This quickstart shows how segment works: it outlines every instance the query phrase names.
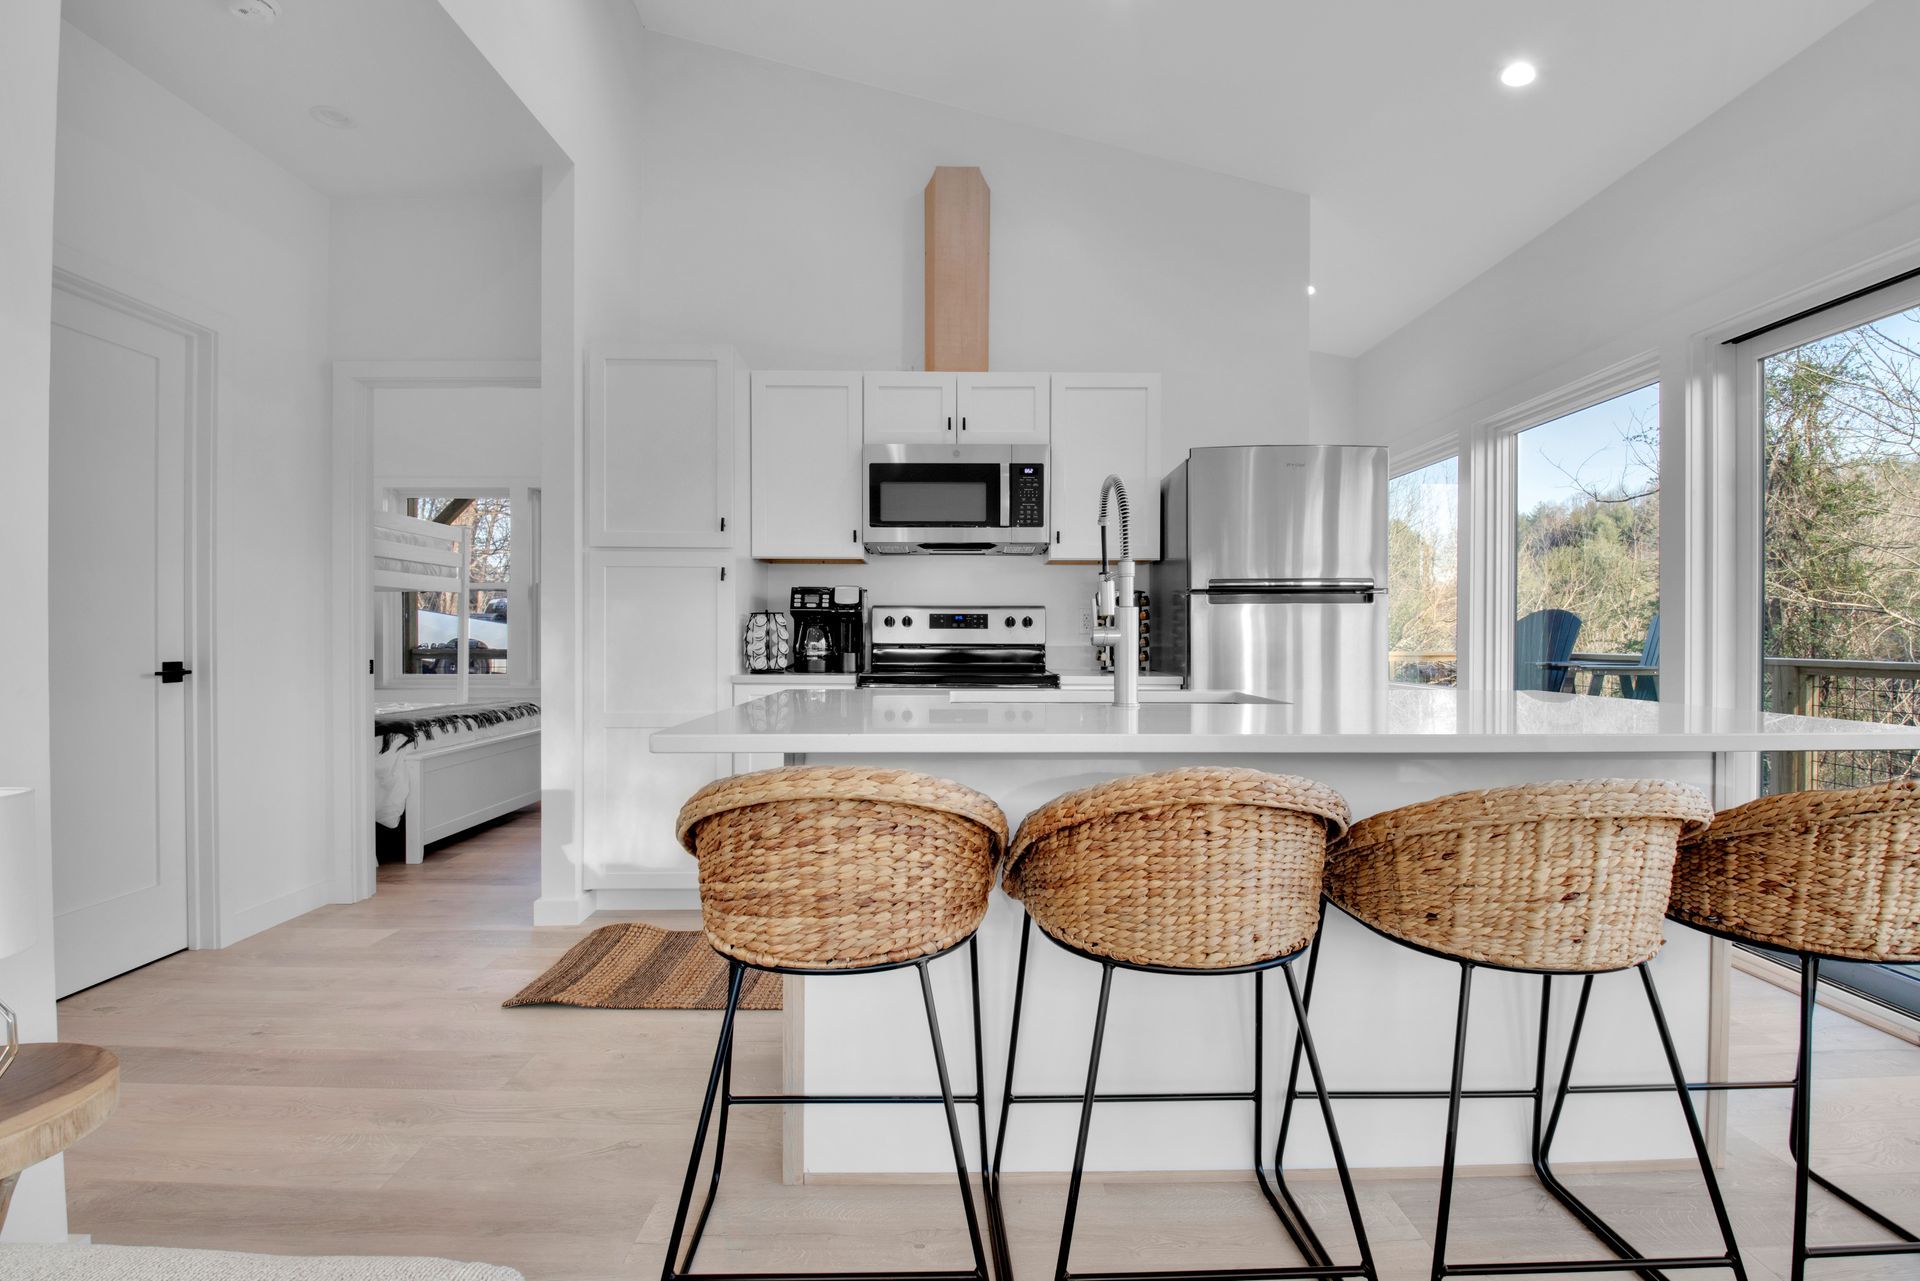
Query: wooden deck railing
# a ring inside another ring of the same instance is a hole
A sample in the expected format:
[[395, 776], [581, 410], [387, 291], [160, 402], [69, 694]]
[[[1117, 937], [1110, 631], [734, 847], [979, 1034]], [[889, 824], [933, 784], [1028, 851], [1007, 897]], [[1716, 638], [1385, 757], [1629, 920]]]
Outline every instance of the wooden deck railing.
[[[1909, 725], [1920, 724], [1920, 662], [1770, 657], [1765, 658], [1767, 710], [1840, 719]], [[1845, 751], [1806, 753], [1768, 753], [1763, 784], [1768, 792], [1855, 786], [1920, 775], [1920, 752], [1906, 751]]]

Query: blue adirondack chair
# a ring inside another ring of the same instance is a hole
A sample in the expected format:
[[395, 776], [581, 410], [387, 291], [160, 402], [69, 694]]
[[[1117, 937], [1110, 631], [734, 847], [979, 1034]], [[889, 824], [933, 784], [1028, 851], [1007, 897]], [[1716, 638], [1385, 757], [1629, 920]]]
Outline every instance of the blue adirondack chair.
[[1594, 660], [1573, 661], [1565, 665], [1570, 678], [1583, 672], [1589, 675], [1588, 694], [1601, 694], [1606, 680], [1611, 675], [1621, 681], [1621, 693], [1626, 698], [1643, 701], [1658, 701], [1660, 630], [1660, 614], [1655, 612], [1645, 635], [1638, 660], [1629, 662]]
[[1515, 629], [1514, 660], [1514, 686], [1515, 690], [1562, 691], [1568, 678], [1566, 669], [1581, 627], [1580, 617], [1562, 609], [1547, 609], [1533, 612], [1517, 621]]

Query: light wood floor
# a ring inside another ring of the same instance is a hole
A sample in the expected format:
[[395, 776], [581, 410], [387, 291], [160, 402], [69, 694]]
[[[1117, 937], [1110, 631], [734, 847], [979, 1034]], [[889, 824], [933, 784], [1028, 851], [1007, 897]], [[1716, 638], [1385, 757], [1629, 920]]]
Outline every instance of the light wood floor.
[[[62, 1002], [62, 1036], [111, 1046], [122, 1058], [123, 1100], [117, 1115], [68, 1155], [73, 1231], [105, 1241], [310, 1253], [434, 1254], [513, 1265], [535, 1281], [656, 1277], [718, 1018], [717, 1014], [498, 1008], [588, 928], [534, 930], [527, 923], [536, 888], [537, 817], [525, 815], [430, 855], [421, 867], [383, 867], [373, 900], [321, 910], [222, 951], [184, 953]], [[741, 1109], [729, 1145], [728, 1178], [700, 1263], [702, 1269], [964, 1267], [965, 1249], [951, 1186], [782, 1186], [774, 1109]], [[1920, 1221], [1920, 1050], [1823, 1011], [1817, 1127], [1825, 1167], [1889, 1209]], [[1093, 1180], [1083, 1198], [1076, 1267], [1244, 1267], [1289, 1257], [1289, 1249], [1249, 1183], [1163, 1183]], [[1736, 1096], [1727, 1187], [1755, 1281], [1780, 1278], [1789, 1230], [1784, 1095]], [[1599, 1253], [1529, 1179], [1466, 1180], [1457, 1195], [1453, 1258], [1572, 1257]], [[1691, 1176], [1659, 1173], [1569, 1179], [1650, 1252], [1703, 1251], [1715, 1243], [1711, 1215]], [[1436, 1183], [1420, 1177], [1364, 1180], [1363, 1206], [1386, 1279], [1425, 1278]], [[1735, 1074], [1785, 1076], [1792, 1066], [1792, 998], [1737, 975]], [[1020, 1276], [1050, 1277], [1062, 1192], [1054, 1183], [1010, 1183], [1008, 1210]], [[743, 1015], [738, 1082], [744, 1090], [779, 1089], [779, 1015]], [[1888, 1281], [1920, 1275], [1920, 1260], [1818, 1264], [1819, 1281]], [[1347, 1241], [1333, 1183], [1301, 1185], [1328, 1241]], [[1854, 1215], [1822, 1200], [1815, 1240], [1873, 1239]]]

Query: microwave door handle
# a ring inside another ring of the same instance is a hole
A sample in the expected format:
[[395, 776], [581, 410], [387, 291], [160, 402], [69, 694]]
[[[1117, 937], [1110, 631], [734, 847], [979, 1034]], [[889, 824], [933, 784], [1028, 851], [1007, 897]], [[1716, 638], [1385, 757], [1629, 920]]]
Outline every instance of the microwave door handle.
[[998, 526], [1002, 529], [1010, 528], [1010, 475], [1011, 463], [1000, 463], [998, 467], [999, 476], [998, 493]]

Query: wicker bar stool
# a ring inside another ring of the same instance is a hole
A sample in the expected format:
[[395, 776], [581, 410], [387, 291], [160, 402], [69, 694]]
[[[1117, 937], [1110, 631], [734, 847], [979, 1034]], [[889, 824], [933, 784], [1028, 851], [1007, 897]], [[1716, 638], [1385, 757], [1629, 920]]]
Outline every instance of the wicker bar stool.
[[[1726, 1268], [1741, 1281], [1747, 1276], [1648, 963], [1663, 943], [1661, 924], [1681, 835], [1701, 832], [1712, 815], [1708, 801], [1693, 788], [1658, 781], [1584, 780], [1551, 782], [1452, 795], [1379, 814], [1356, 824], [1330, 853], [1326, 879], [1327, 900], [1376, 933], [1460, 967], [1451, 1074], [1448, 1089], [1336, 1091], [1332, 1097], [1447, 1099], [1448, 1108], [1431, 1276], [1613, 1272], [1626, 1260], [1644, 1277], [1661, 1277], [1664, 1270]], [[1613, 1087], [1572, 1085], [1573, 1064], [1596, 974], [1637, 968], [1672, 1082], [1688, 1130], [1724, 1245], [1721, 1256], [1647, 1257], [1560, 1182], [1548, 1161], [1564, 1105], [1572, 1093], [1611, 1092]], [[1446, 1253], [1464, 1099], [1527, 1099], [1533, 1108], [1531, 1164], [1542, 1185], [1617, 1256], [1609, 1259], [1450, 1264]], [[1463, 1082], [1473, 974], [1480, 968], [1542, 975], [1538, 1041], [1531, 1087], [1467, 1090]], [[1581, 977], [1569, 1049], [1548, 1109], [1548, 1036], [1555, 976]], [[1280, 1129], [1283, 1154], [1294, 1098], [1290, 1088]], [[1315, 948], [1306, 979], [1308, 1005], [1322, 947]]]
[[[1262, 1149], [1265, 971], [1282, 968], [1314, 1082], [1322, 1083], [1300, 993], [1289, 965], [1314, 939], [1328, 836], [1344, 830], [1349, 809], [1338, 792], [1308, 780], [1243, 769], [1193, 768], [1121, 779], [1064, 795], [1030, 814], [1018, 829], [1002, 884], [1027, 910], [1021, 936], [1003, 1101], [989, 1182], [997, 1190], [1011, 1107], [1019, 1104], [1079, 1102], [1080, 1119], [1056, 1264], [1055, 1281], [1119, 1281], [1123, 1278], [1364, 1278], [1378, 1279], [1330, 1104], [1322, 1100], [1322, 1111], [1358, 1250], [1357, 1264], [1336, 1265], [1284, 1183], [1268, 1180]], [[1308, 1264], [1256, 1269], [1071, 1273], [1069, 1264], [1094, 1104], [1102, 1102], [1247, 1101], [1253, 1105], [1252, 1164], [1263, 1194]], [[1115, 969], [1175, 975], [1254, 975], [1253, 1081], [1248, 1090], [1219, 1092], [1100, 1093], [1096, 1088]], [[1085, 1087], [1080, 1095], [1016, 1094], [1014, 1081], [1030, 943], [1034, 924], [1060, 947], [1101, 965], [1101, 980]]]
[[[1677, 922], [1725, 938], [1790, 953], [1801, 963], [1799, 1042], [1789, 1140], [1795, 1166], [1795, 1200], [1790, 1279], [1804, 1281], [1808, 1260], [1920, 1254], [1920, 1236], [1811, 1168], [1812, 1023], [1823, 959], [1920, 965], [1920, 782], [1903, 781], [1839, 791], [1804, 791], [1771, 796], [1721, 812], [1710, 829], [1681, 843], [1668, 915]], [[1897, 1238], [1888, 1244], [1810, 1246], [1807, 1240], [1810, 1184], [1817, 1184]]]
[[[728, 1274], [729, 1281], [786, 1281], [808, 1276], [835, 1281], [880, 1275], [936, 1281], [988, 1281], [987, 1248], [975, 1208], [956, 1105], [975, 1106], [983, 1165], [987, 1148], [976, 931], [984, 916], [1007, 837], [1006, 817], [988, 797], [957, 784], [905, 770], [862, 767], [789, 767], [730, 777], [704, 787], [684, 804], [677, 821], [680, 843], [698, 859], [703, 928], [710, 944], [729, 960], [728, 994], [719, 1039], [663, 1267], [664, 1281], [703, 1275], [690, 1272], [718, 1190], [730, 1107], [800, 1103], [942, 1104], [973, 1258], [968, 1270]], [[867, 974], [911, 966], [917, 970], [940, 1092], [927, 1095], [738, 1095], [732, 1088], [733, 1033], [745, 974], [750, 969], [797, 975]], [[928, 965], [966, 944], [972, 993], [974, 1092], [957, 1096], [952, 1089]], [[719, 1110], [709, 1188], [681, 1262], [681, 1248], [716, 1101]], [[988, 1226], [996, 1261], [1004, 1260], [995, 1193], [983, 1170]]]

